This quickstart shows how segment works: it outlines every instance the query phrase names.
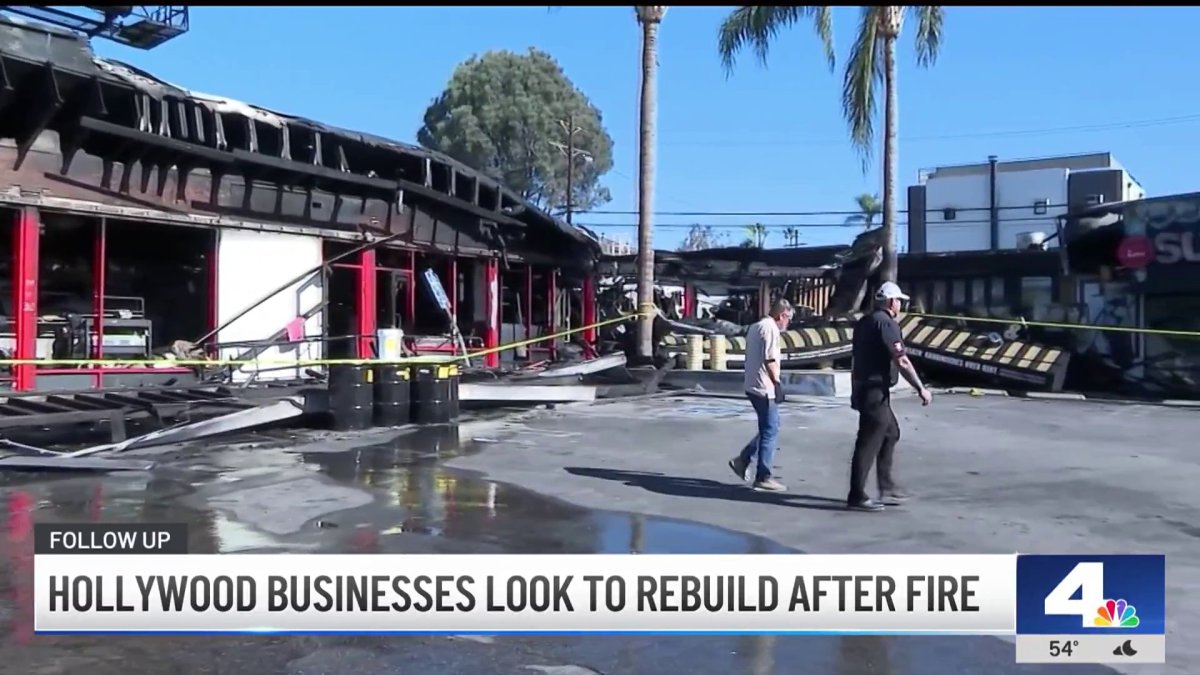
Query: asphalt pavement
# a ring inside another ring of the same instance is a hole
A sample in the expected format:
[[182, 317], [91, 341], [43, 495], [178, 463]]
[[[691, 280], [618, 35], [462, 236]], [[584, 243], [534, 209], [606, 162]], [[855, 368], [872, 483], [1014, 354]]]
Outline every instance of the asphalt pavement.
[[843, 511], [854, 417], [842, 401], [815, 399], [787, 402], [777, 470], [790, 492], [763, 496], [738, 485], [724, 463], [754, 432], [749, 405], [736, 399], [672, 397], [571, 406], [449, 428], [345, 434], [272, 432], [205, 445], [153, 451], [160, 466], [150, 473], [2, 477], [6, 522], [0, 543], [0, 674], [192, 673], [321, 675], [373, 673], [755, 673], [909, 674], [1115, 672], [1100, 666], [1016, 667], [1011, 641], [982, 637], [433, 637], [52, 637], [31, 635], [32, 521], [188, 521], [194, 552], [639, 552], [648, 553], [899, 552], [1164, 552], [1169, 556], [1168, 668], [1129, 672], [1193, 673], [1200, 650], [1187, 642], [1188, 629], [1200, 627], [1196, 600], [1198, 518], [1194, 488], [1200, 469], [1195, 453], [1200, 417], [1195, 411], [1155, 406], [943, 396], [929, 409], [906, 397], [896, 403], [904, 431], [897, 468], [917, 500], [903, 508], [869, 515]]

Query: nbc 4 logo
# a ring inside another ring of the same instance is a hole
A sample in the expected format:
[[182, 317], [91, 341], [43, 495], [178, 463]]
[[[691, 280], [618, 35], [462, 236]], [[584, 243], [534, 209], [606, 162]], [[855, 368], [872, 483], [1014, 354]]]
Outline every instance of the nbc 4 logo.
[[1044, 614], [1052, 615], [1080, 616], [1083, 628], [1134, 628], [1140, 624], [1135, 607], [1122, 599], [1105, 599], [1104, 588], [1104, 564], [1099, 562], [1083, 562], [1076, 565], [1044, 599]]

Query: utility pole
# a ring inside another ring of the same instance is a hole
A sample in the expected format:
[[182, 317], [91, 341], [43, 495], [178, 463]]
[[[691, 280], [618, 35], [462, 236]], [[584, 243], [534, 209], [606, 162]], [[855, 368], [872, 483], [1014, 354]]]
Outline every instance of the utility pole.
[[567, 140], [566, 144], [552, 141], [551, 144], [560, 150], [567, 159], [567, 169], [565, 219], [568, 224], [572, 224], [573, 206], [574, 172], [575, 158], [582, 157], [587, 163], [594, 160], [593, 156], [587, 152], [576, 148], [574, 139], [577, 133], [581, 133], [583, 129], [574, 124], [573, 114], [569, 114], [566, 120], [559, 120], [559, 124], [563, 127]]

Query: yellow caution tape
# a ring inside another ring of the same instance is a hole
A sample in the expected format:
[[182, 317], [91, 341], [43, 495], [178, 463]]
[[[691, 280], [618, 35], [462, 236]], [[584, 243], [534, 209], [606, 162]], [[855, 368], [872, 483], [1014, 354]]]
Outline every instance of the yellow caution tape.
[[220, 368], [230, 366], [280, 366], [290, 368], [342, 365], [367, 365], [450, 364], [539, 343], [630, 320], [644, 315], [635, 312], [587, 325], [466, 354], [450, 356], [431, 355], [393, 359], [372, 358], [322, 359], [160, 359], [123, 360], [103, 359], [0, 359], [0, 366], [25, 365], [80, 367], [145, 367], [151, 368], [192, 367]]

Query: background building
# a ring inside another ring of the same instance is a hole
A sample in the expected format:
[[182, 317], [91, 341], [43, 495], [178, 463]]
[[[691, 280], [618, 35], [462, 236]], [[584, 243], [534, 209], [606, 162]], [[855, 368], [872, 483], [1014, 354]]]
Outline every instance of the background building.
[[1057, 231], [1056, 218], [1067, 212], [1101, 204], [1144, 198], [1145, 191], [1135, 178], [1108, 152], [999, 162], [995, 156], [982, 163], [942, 167], [919, 171], [918, 184], [908, 187], [908, 251], [912, 253], [966, 251], [1005, 250], [1058, 245], [1057, 239], [1051, 238]]
[[621, 237], [612, 237], [605, 235], [597, 235], [602, 255], [615, 256], [636, 254], [636, 247], [631, 244], [628, 239]]

